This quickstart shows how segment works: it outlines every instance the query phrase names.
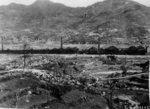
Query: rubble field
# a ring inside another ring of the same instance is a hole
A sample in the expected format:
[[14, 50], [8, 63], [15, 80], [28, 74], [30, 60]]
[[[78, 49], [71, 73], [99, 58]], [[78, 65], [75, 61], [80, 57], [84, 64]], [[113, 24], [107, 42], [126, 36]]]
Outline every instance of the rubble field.
[[1, 61], [0, 72], [0, 107], [15, 108], [43, 109], [131, 109], [134, 107], [148, 107], [149, 103], [148, 98], [148, 61], [148, 57], [144, 56], [143, 57], [129, 56], [92, 56], [74, 55], [30, 55], [26, 57], [19, 55], [14, 56], [8, 55], [4, 58], [8, 61]]

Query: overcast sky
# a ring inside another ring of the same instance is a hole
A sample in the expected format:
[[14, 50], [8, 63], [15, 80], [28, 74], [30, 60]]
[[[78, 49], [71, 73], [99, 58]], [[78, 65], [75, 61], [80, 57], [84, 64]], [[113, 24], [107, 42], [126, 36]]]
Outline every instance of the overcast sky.
[[[62, 3], [68, 6], [75, 7], [79, 7], [86, 6], [96, 3], [94, 2], [103, 1], [101, 0], [51, 0], [51, 1], [59, 3]], [[28, 5], [32, 4], [34, 1], [37, 1], [35, 0], [0, 0], [0, 5], [6, 5], [13, 2], [14, 3], [16, 3]], [[145, 5], [150, 6], [150, 0], [133, 0], [138, 2]]]

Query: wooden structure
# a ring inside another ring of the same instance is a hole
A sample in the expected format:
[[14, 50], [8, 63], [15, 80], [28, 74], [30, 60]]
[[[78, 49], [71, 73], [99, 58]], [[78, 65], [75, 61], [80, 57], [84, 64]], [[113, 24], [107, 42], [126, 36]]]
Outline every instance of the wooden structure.
[[61, 37], [61, 51], [63, 48], [63, 37]]
[[1, 38], [1, 48], [2, 52], [4, 49], [3, 38], [2, 36]]

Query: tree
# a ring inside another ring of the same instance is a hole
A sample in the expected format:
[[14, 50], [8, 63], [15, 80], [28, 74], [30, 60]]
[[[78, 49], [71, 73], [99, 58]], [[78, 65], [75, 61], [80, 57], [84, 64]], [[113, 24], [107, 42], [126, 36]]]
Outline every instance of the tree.
[[109, 109], [114, 109], [113, 104], [113, 93], [115, 89], [115, 86], [117, 82], [116, 80], [108, 80], [110, 81], [106, 81], [105, 84], [108, 85], [109, 93], [108, 91], [108, 95], [107, 93], [105, 97], [104, 95], [104, 97], [106, 100], [109, 107]]
[[[107, 103], [109, 107], [109, 109], [114, 109], [113, 100], [114, 92], [117, 88], [121, 89], [126, 87], [125, 83], [123, 81], [115, 80], [107, 80], [109, 81], [105, 81], [104, 83], [108, 88], [108, 95], [107, 93], [104, 97], [107, 101]], [[108, 78], [115, 78], [119, 76], [116, 72], [115, 74], [108, 75]]]
[[118, 48], [114, 46], [111, 46], [107, 48], [105, 50], [106, 55], [107, 54], [118, 54], [120, 52]]
[[136, 55], [138, 51], [138, 49], [134, 46], [132, 46], [126, 49], [126, 53], [130, 55]]

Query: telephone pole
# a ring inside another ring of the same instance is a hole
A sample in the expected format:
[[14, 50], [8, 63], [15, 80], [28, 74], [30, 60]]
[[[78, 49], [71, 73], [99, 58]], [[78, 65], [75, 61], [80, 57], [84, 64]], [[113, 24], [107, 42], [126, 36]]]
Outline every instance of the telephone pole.
[[149, 104], [150, 102], [150, 56], [149, 58]]
[[61, 51], [63, 48], [63, 37], [61, 37]]
[[3, 41], [3, 37], [1, 37], [1, 49], [3, 52], [4, 48]]
[[149, 58], [150, 54], [149, 55], [150, 51], [150, 47], [147, 48], [147, 53], [149, 60], [149, 77], [148, 75], [149, 83], [149, 104], [150, 102], [150, 56]]
[[100, 39], [98, 35], [98, 55], [100, 52]]
[[150, 102], [150, 56], [149, 58], [150, 54], [149, 55], [150, 51], [150, 47], [146, 47], [147, 49], [147, 56], [149, 59], [149, 73], [148, 71], [149, 75], [148, 73], [149, 86], [149, 104]]

